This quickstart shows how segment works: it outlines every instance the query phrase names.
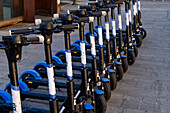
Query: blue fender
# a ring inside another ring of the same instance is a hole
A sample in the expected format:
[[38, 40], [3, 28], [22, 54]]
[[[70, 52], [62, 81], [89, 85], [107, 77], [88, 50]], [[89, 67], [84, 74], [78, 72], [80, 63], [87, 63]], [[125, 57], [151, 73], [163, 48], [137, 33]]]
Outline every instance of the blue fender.
[[121, 58], [126, 58], [128, 56], [124, 55], [121, 55]]
[[134, 36], [141, 36], [141, 34], [137, 34]]
[[69, 46], [74, 47], [76, 47], [79, 51], [80, 49], [80, 45], [76, 44], [72, 44]]
[[111, 81], [107, 78], [101, 78], [101, 81], [105, 83]]
[[91, 110], [95, 108], [90, 104], [84, 104], [84, 109], [89, 110]]
[[137, 44], [136, 43], [132, 43], [132, 45], [136, 46]]
[[[106, 30], [104, 26], [100, 26], [102, 29], [102, 30]], [[97, 29], [99, 26], [97, 24], [94, 28]]]
[[90, 32], [89, 30], [88, 32], [86, 32], [84, 36], [87, 36], [85, 35], [90, 34]]
[[141, 29], [146, 29], [143, 27], [141, 27]]
[[7, 103], [12, 103], [12, 97], [8, 92], [1, 90], [0, 93], [0, 97], [4, 99], [3, 100]]
[[37, 80], [41, 80], [42, 78], [38, 72], [34, 70], [28, 70], [24, 72], [23, 72], [20, 77], [19, 79], [21, 79], [24, 74], [30, 74]]
[[116, 65], [122, 65], [122, 63], [120, 62], [115, 62]]
[[[83, 42], [79, 39], [77, 40], [72, 44], [76, 44], [76, 42]], [[87, 41], [84, 40], [85, 45], [88, 45]]]
[[[18, 80], [19, 86], [19, 87], [21, 90], [22, 91], [29, 91], [30, 90], [26, 84], [27, 83], [22, 82], [24, 81]], [[10, 81], [6, 86], [4, 90], [4, 91], [8, 89], [7, 88], [11, 85]]]
[[[53, 60], [58, 64], [63, 64], [63, 63], [60, 58], [56, 56], [52, 56], [52, 60]], [[46, 59], [43, 61], [46, 62]]]
[[65, 55], [65, 50], [59, 50], [59, 51], [55, 53], [55, 57], [56, 56], [60, 53], [64, 53]]
[[95, 94], [100, 95], [105, 93], [101, 90], [95, 90]]
[[57, 61], [57, 64], [63, 64], [63, 63], [60, 58], [56, 56], [52, 56], [52, 61], [53, 59], [56, 63]]
[[41, 62], [37, 63], [34, 67], [33, 69], [34, 71], [36, 66], [37, 67], [39, 65], [43, 65], [41, 66], [47, 67], [47, 66], [46, 62]]
[[133, 49], [128, 49], [128, 51], [130, 51], [131, 52], [135, 50]]
[[115, 73], [115, 70], [111, 69], [106, 70], [110, 73]]

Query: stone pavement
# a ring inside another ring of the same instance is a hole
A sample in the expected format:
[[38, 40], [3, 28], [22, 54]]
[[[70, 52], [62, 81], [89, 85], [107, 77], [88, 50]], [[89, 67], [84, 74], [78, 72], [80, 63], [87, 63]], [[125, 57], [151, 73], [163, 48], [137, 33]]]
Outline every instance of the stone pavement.
[[[107, 113], [169, 113], [170, 111], [170, 79], [170, 52], [169, 54], [170, 48], [170, 36], [169, 32], [170, 26], [170, 2], [168, 1], [162, 2], [158, 1], [154, 2], [145, 0], [141, 1], [142, 7], [142, 11], [143, 25], [148, 32], [147, 39], [143, 40], [143, 44], [141, 48], [139, 48], [139, 55], [136, 59], [135, 65], [129, 67], [128, 71], [126, 72], [124, 77], [118, 84], [116, 90], [112, 91], [112, 98], [106, 103], [108, 104]], [[43, 45], [31, 45], [23, 48], [23, 56], [22, 61], [18, 63], [19, 75], [26, 70], [32, 69], [35, 64], [39, 62], [44, 60]], [[5, 85], [8, 81], [7, 73], [8, 74], [7, 62], [4, 51], [0, 51], [0, 71], [1, 75], [0, 78], [0, 89], [4, 89]], [[54, 36], [58, 39], [53, 39], [53, 55], [59, 50], [64, 48], [64, 44], [63, 33], [61, 33]], [[3, 28], [0, 29], [0, 35], [7, 35], [7, 30], [17, 28], [22, 28], [28, 27], [34, 25], [32, 24], [20, 23], [16, 25]], [[63, 13], [66, 9], [74, 8], [78, 6], [66, 5], [61, 7], [64, 9]], [[71, 38], [72, 36], [72, 42], [77, 39], [78, 39], [77, 32], [73, 32]], [[78, 4], [82, 4], [86, 2], [82, 2]]]

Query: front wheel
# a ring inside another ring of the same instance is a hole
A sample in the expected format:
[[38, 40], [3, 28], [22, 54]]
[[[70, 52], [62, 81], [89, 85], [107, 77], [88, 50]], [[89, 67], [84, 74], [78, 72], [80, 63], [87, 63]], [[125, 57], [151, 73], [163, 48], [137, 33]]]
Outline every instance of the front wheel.
[[135, 60], [135, 56], [134, 52], [128, 52], [128, 64], [130, 65], [134, 64]]
[[123, 77], [123, 70], [122, 66], [118, 66], [117, 64], [116, 69], [117, 82], [118, 81], [120, 81]]
[[142, 43], [142, 38], [143, 37], [140, 36], [136, 37], [136, 43], [138, 48], [141, 47]]
[[138, 55], [138, 49], [135, 44], [134, 49], [134, 53], [136, 58]]
[[96, 95], [95, 97], [96, 109], [96, 113], [105, 113], [107, 108], [107, 105], [104, 95]]
[[103, 84], [104, 90], [104, 94], [106, 101], [110, 99], [111, 97], [111, 89], [110, 82], [104, 82]]
[[145, 39], [147, 35], [147, 33], [145, 29], [141, 29], [142, 40], [143, 39]]
[[114, 90], [117, 86], [117, 79], [115, 74], [113, 73], [111, 74], [110, 75], [110, 82], [111, 90]]
[[128, 67], [128, 63], [127, 58], [123, 58], [122, 61], [122, 65], [124, 74], [126, 71], [127, 73]]

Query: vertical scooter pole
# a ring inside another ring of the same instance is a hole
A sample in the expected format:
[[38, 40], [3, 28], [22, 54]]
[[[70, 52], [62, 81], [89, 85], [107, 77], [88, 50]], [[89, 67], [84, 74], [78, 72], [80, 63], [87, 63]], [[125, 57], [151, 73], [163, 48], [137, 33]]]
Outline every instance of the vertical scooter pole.
[[133, 32], [132, 19], [132, 14], [131, 10], [132, 0], [130, 0], [129, 5], [128, 3], [129, 11], [129, 25], [130, 33], [131, 41], [136, 43], [135, 40], [135, 38], [133, 36]]
[[[102, 26], [101, 20], [101, 16], [97, 16], [98, 30], [99, 36], [99, 40], [98, 38], [99, 42], [99, 48], [100, 46], [99, 53], [99, 59], [100, 59], [99, 63], [100, 61], [99, 65], [100, 69], [98, 70], [102, 71], [99, 73], [105, 74], [104, 64], [105, 66], [104, 59], [104, 55], [103, 42], [102, 28], [101, 26]], [[101, 13], [105, 13], [107, 12], [103, 12]]]
[[[17, 56], [16, 48], [16, 45], [11, 45], [11, 47], [6, 49], [5, 50], [8, 60], [9, 67], [9, 71], [10, 77], [11, 87], [12, 101], [14, 105], [13, 106], [13, 113], [22, 113], [21, 103], [20, 92], [18, 81], [18, 77], [17, 66], [16, 62], [19, 60], [20, 56], [17, 57], [16, 54]], [[21, 49], [20, 47], [18, 48], [17, 49]], [[11, 37], [12, 39], [12, 36]]]
[[106, 51], [107, 49], [106, 54], [106, 58], [107, 56], [106, 61], [107, 63], [111, 63], [112, 58], [111, 51], [110, 38], [109, 25], [109, 21], [108, 12], [106, 12], [105, 21], [106, 35]]
[[[131, 48], [128, 46], [133, 46], [128, 44], [130, 44], [130, 40], [129, 27], [129, 15], [128, 4], [130, 3], [126, 2], [125, 1], [125, 6], [126, 20], [126, 33], [127, 45], [127, 49]], [[127, 54], [126, 53], [126, 55], [127, 55]]]
[[21, 105], [20, 92], [18, 84], [18, 77], [17, 68], [16, 61], [7, 60], [9, 61], [9, 67], [10, 77], [11, 87], [12, 101], [14, 105], [13, 106], [13, 113], [22, 113]]
[[138, 18], [139, 26], [142, 27], [142, 23], [141, 14], [141, 4], [140, 0], [138, 0]]
[[88, 89], [89, 86], [87, 82], [87, 71], [86, 56], [85, 44], [84, 33], [84, 29], [85, 23], [83, 22], [79, 22], [79, 26], [80, 26], [79, 30], [79, 34], [81, 42], [80, 42], [81, 56], [81, 61], [82, 67], [81, 71], [82, 79], [82, 83], [83, 87], [82, 85], [83, 90], [82, 88], [83, 94], [84, 95], [88, 96], [86, 95], [88, 95], [88, 91], [89, 87]]
[[92, 66], [93, 70], [92, 71], [93, 75], [92, 78], [95, 83], [96, 84], [98, 80], [99, 79], [97, 79], [99, 75], [98, 76], [97, 69], [97, 64], [96, 53], [95, 44], [95, 40], [93, 26], [94, 17], [90, 17], [89, 26], [90, 31], [89, 29], [90, 33], [90, 36], [91, 50], [92, 57], [93, 61], [92, 62]]
[[118, 51], [117, 45], [116, 32], [116, 28], [115, 15], [114, 8], [111, 8], [111, 12], [112, 24], [112, 32], [113, 38], [112, 42], [113, 44], [112, 43], [113, 47], [112, 59], [115, 59], [117, 57]]
[[54, 71], [52, 61], [52, 54], [51, 50], [52, 38], [53, 28], [53, 24], [51, 23], [42, 23], [40, 26], [42, 37], [43, 35], [45, 39], [44, 42], [45, 53], [47, 68], [46, 66], [47, 70], [48, 81], [49, 89], [49, 99], [50, 97], [49, 101], [50, 111], [52, 113], [58, 113], [58, 100], [56, 98], [56, 89], [54, 79]]
[[70, 41], [70, 35], [71, 31], [66, 30], [64, 31], [65, 43], [66, 58], [67, 68], [67, 78], [68, 76], [67, 81], [67, 94], [68, 100], [70, 104], [70, 112], [73, 113], [75, 110], [75, 105], [76, 103], [74, 101], [74, 84], [73, 79], [72, 64], [71, 52]]

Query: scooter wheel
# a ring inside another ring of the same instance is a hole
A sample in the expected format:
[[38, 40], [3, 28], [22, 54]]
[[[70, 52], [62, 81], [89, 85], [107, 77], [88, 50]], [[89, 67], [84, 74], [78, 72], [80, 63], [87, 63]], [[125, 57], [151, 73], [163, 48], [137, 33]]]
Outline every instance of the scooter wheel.
[[116, 71], [117, 81], [120, 81], [123, 77], [123, 70], [122, 66], [116, 66]]
[[127, 58], [123, 58], [122, 61], [122, 66], [124, 74], [126, 71], [127, 73], [128, 67], [128, 63]]
[[111, 74], [110, 75], [110, 82], [111, 90], [114, 90], [117, 86], [117, 79], [115, 74], [113, 73]]
[[105, 82], [103, 83], [104, 89], [104, 94], [106, 101], [110, 99], [111, 97], [111, 89], [110, 82]]
[[136, 58], [138, 55], [138, 49], [135, 44], [134, 49], [134, 53]]
[[[56, 56], [60, 58], [64, 57], [65, 59], [65, 53], [61, 53], [61, 52], [56, 55]], [[62, 59], [60, 60], [65, 63], [66, 63], [66, 60]]]
[[104, 95], [96, 95], [95, 97], [96, 109], [96, 113], [105, 113], [107, 108], [107, 105]]
[[39, 65], [35, 67], [34, 70], [38, 72], [39, 74], [41, 70], [42, 71], [45, 71], [46, 73], [45, 74], [41, 74], [42, 79], [43, 78], [47, 78], [47, 72], [46, 67], [43, 66], [43, 65]]
[[31, 83], [27, 83], [26, 81], [27, 79], [34, 80], [35, 79], [31, 74], [27, 73], [26, 73], [22, 76], [21, 80], [26, 83], [29, 88], [34, 88], [34, 89], [38, 88], [39, 85], [37, 84]]
[[[5, 112], [3, 108], [2, 112], [0, 109], [0, 113], [10, 113], [10, 111], [11, 110], [5, 109], [6, 110]], [[0, 103], [2, 104], [6, 103], [4, 99], [1, 97], [0, 98]]]
[[140, 36], [139, 35], [136, 39], [136, 43], [138, 48], [141, 47], [142, 43], [142, 37]]
[[142, 39], [146, 38], [147, 34], [146, 30], [145, 29], [141, 29], [141, 31]]
[[128, 52], [128, 64], [130, 65], [134, 64], [135, 60], [135, 56], [134, 52]]

